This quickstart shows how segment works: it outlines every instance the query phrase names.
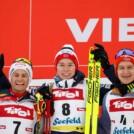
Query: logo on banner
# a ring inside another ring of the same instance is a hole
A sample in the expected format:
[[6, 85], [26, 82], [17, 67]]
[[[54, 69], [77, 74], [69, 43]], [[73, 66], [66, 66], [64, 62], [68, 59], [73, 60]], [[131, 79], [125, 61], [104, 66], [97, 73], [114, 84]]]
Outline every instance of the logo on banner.
[[[90, 37], [93, 33], [98, 23], [101, 21], [102, 25], [102, 41], [105, 42], [112, 42], [112, 40], [114, 32], [111, 30], [114, 30], [114, 27], [112, 27], [112, 20], [113, 22], [112, 18], [103, 18], [102, 21], [98, 18], [92, 18], [90, 19], [89, 19], [83, 31], [81, 31], [80, 25], [78, 23], [76, 19], [66, 19], [66, 22], [69, 27], [70, 30], [74, 37], [77, 42], [88, 42], [88, 41]], [[117, 23], [119, 23], [118, 32], [118, 37], [120, 42], [125, 41], [134, 41], [134, 18], [119, 18], [119, 22]]]

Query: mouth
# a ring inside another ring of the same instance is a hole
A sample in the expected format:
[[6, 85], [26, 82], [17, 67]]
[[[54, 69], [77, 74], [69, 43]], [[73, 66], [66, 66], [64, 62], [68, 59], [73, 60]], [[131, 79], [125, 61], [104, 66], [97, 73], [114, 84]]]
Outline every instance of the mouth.
[[61, 74], [65, 77], [71, 76], [70, 75], [70, 74]]
[[17, 86], [23, 86], [25, 84], [23, 83], [16, 83]]
[[128, 79], [126, 78], [131, 78], [131, 75], [127, 76], [123, 76], [121, 77]]

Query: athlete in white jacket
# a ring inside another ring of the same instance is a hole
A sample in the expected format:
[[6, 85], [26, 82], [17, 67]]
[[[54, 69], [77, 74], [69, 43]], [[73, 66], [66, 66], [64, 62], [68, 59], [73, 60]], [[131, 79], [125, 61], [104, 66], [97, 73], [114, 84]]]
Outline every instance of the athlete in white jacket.
[[53, 92], [54, 110], [54, 114], [51, 119], [51, 134], [84, 134], [85, 114], [85, 110], [86, 110], [85, 106], [86, 86], [86, 81], [84, 80], [85, 76], [82, 72], [78, 70], [78, 60], [77, 56], [74, 51], [74, 49], [72, 45], [64, 45], [62, 49], [56, 54], [54, 62], [57, 73], [54, 79], [55, 81], [52, 92]]
[[98, 133], [101, 134], [133, 134], [134, 132], [134, 53], [132, 50], [128, 49], [122, 49], [116, 54], [115, 59], [115, 71], [117, 76], [120, 81], [119, 83], [115, 83], [115, 88], [107, 93], [104, 98], [102, 108], [102, 115], [99, 121], [99, 129]]
[[[37, 124], [39, 124], [40, 118], [43, 111], [43, 109], [42, 108], [45, 108], [45, 102], [44, 102], [42, 98], [41, 104], [43, 106], [40, 110], [40, 114], [38, 114], [37, 107], [36, 99], [28, 92], [27, 93], [26, 89], [29, 83], [32, 79], [32, 66], [30, 61], [24, 58], [19, 58], [15, 60], [11, 66], [9, 72], [9, 79], [11, 83], [11, 88], [9, 89], [4, 89], [0, 91], [0, 134], [42, 134], [43, 132], [43, 128], [42, 131], [37, 131], [41, 129], [40, 128]], [[44, 125], [43, 122], [42, 125]]]

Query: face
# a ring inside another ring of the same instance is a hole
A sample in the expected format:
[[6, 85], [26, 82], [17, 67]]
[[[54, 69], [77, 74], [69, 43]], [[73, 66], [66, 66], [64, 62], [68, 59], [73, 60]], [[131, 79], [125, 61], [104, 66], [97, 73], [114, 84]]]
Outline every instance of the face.
[[25, 92], [27, 87], [28, 87], [29, 80], [29, 76], [27, 72], [25, 70], [19, 69], [15, 71], [14, 71], [11, 77], [11, 82], [12, 90], [16, 93], [24, 93]]
[[118, 72], [118, 77], [122, 84], [127, 84], [133, 81], [134, 81], [134, 64], [131, 62], [127, 61], [123, 61], [118, 64], [117, 74]]
[[75, 65], [73, 61], [69, 59], [63, 59], [59, 61], [57, 65], [57, 74], [60, 78], [62, 80], [66, 79], [70, 79], [71, 78], [75, 75], [76, 69]]

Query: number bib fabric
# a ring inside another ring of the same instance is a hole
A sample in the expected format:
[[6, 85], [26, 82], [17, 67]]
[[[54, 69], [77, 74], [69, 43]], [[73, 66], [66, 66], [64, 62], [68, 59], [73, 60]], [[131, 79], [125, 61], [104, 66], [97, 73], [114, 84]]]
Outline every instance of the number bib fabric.
[[109, 93], [108, 93], [106, 101], [106, 104], [107, 110], [109, 114], [111, 121], [111, 134], [134, 134], [134, 94], [128, 94], [124, 97], [121, 97], [116, 95], [112, 95]]
[[0, 134], [33, 134], [34, 132], [34, 128], [36, 123], [37, 117], [36, 113], [33, 106], [33, 102], [27, 101], [29, 100], [24, 100], [20, 102], [17, 102], [13, 100], [0, 100]]
[[77, 86], [69, 88], [63, 89], [57, 88], [56, 85], [54, 85], [53, 92], [54, 108], [55, 110], [54, 114], [51, 119], [51, 129], [52, 131], [67, 132], [77, 131], [78, 132], [84, 132], [85, 117], [86, 103], [86, 85], [86, 81], [82, 82], [84, 83], [79, 83]]

